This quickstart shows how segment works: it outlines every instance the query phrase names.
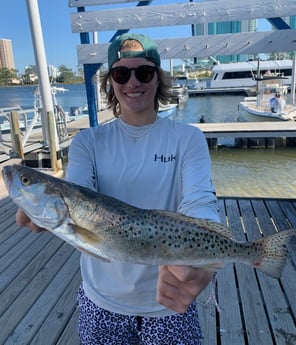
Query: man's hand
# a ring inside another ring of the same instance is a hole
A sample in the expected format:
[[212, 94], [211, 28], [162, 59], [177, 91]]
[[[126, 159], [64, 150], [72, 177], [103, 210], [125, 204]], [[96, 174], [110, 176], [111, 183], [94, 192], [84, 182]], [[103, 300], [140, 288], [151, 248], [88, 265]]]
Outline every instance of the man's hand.
[[192, 303], [197, 296], [205, 289], [213, 277], [213, 273], [200, 268], [195, 268], [188, 266], [159, 266], [159, 275], [157, 289], [157, 302], [179, 313], [184, 313]]
[[16, 222], [18, 225], [30, 228], [32, 231], [37, 233], [43, 231], [47, 230], [38, 226], [34, 223], [31, 220], [24, 212], [23, 210], [19, 208], [17, 211], [16, 216]]

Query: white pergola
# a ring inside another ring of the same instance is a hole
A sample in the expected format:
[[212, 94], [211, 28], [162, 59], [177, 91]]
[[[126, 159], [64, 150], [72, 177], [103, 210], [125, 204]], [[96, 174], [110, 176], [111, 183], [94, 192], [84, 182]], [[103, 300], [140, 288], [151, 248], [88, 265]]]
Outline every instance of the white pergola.
[[[99, 32], [111, 30], [122, 30], [158, 27], [169, 27], [173, 30], [175, 26], [185, 25], [267, 18], [278, 18], [287, 16], [296, 15], [296, 0], [242, 0], [238, 1], [230, 0], [221, 0], [177, 3], [177, 1], [169, 1], [164, 5], [153, 5], [137, 7], [119, 8], [104, 10], [96, 10], [73, 13], [71, 15], [71, 27], [73, 33]], [[238, 54], [252, 54], [296, 51], [296, 29], [287, 29], [285, 30], [273, 30], [265, 32], [248, 32], [190, 37], [162, 38], [156, 39], [162, 59], [173, 59]], [[103, 63], [107, 61], [107, 50], [109, 43], [98, 43], [96, 44], [82, 44], [77, 47], [78, 62], [82, 64]], [[95, 6], [114, 3], [119, 4], [136, 1], [122, 0], [113, 1], [103, 0], [69, 0], [69, 7]]]

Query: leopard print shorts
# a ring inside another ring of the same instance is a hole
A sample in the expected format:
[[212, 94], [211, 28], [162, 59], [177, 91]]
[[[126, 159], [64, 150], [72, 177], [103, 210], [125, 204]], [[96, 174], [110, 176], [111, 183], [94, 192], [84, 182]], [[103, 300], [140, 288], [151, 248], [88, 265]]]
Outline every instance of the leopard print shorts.
[[164, 317], [143, 317], [118, 314], [105, 310], [97, 306], [90, 300], [86, 296], [82, 286], [78, 290], [79, 318], [78, 331], [82, 345], [201, 345], [201, 332], [199, 323], [198, 314], [195, 303], [191, 305], [185, 314], [176, 314]]

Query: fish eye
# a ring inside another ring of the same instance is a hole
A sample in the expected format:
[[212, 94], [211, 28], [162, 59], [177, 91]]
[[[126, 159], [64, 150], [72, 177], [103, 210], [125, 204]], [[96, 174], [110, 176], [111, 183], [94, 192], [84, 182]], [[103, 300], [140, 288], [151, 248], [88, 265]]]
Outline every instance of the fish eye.
[[21, 183], [26, 186], [30, 184], [30, 182], [31, 182], [29, 177], [26, 175], [22, 175], [21, 178]]

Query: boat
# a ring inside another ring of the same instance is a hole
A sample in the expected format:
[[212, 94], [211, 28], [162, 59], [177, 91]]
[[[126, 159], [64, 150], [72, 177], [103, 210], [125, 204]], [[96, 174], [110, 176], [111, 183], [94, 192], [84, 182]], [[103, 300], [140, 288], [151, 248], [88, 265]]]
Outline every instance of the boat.
[[[243, 101], [240, 102], [238, 107], [239, 113], [239, 121], [242, 122], [248, 121], [246, 122], [269, 121], [296, 121], [296, 105], [286, 102], [285, 98], [287, 95], [287, 87], [283, 83], [286, 79], [278, 77], [266, 77], [257, 79], [257, 86], [258, 92], [256, 97], [245, 97]], [[279, 95], [283, 99], [285, 104], [283, 108], [284, 109], [274, 110], [271, 109], [270, 101], [274, 94]]]
[[176, 114], [177, 108], [178, 105], [174, 103], [162, 104], [160, 103], [158, 111], [158, 116], [162, 118], [166, 118]]
[[284, 84], [288, 90], [291, 88], [291, 81], [293, 60], [269, 60], [267, 61], [254, 61], [242, 62], [219, 64], [215, 64], [212, 70], [212, 77], [208, 79], [195, 80], [191, 85], [188, 85], [188, 91], [189, 95], [208, 93], [241, 93], [247, 96], [255, 96], [257, 91], [257, 83], [256, 78], [262, 78], [265, 76], [279, 76], [285, 78]]
[[184, 85], [178, 84], [174, 84], [169, 90], [169, 91], [171, 95], [171, 101], [172, 103], [176, 102], [179, 104], [183, 104], [187, 102], [189, 98], [188, 89]]

